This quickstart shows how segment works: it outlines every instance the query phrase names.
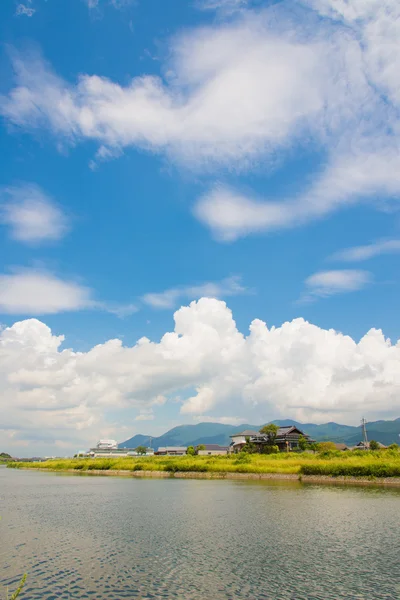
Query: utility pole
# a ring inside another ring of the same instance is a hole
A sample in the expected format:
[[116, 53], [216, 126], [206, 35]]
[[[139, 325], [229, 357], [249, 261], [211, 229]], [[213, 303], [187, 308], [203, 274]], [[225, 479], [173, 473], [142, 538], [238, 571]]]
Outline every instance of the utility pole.
[[367, 436], [366, 425], [367, 422], [365, 418], [362, 418], [361, 422], [363, 437], [363, 442], [366, 449], [368, 445], [368, 440]]

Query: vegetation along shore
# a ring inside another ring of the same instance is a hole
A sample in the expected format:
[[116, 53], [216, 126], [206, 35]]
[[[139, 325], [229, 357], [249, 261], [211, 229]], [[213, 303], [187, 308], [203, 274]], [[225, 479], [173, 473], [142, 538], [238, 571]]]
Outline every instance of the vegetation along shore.
[[334, 451], [268, 454], [249, 454], [245, 453], [223, 456], [185, 456], [179, 457], [161, 456], [147, 457], [72, 459], [55, 459], [42, 462], [10, 462], [7, 466], [13, 468], [36, 469], [61, 472], [75, 472], [105, 474], [126, 474], [170, 476], [182, 474], [197, 476], [221, 477], [247, 474], [271, 479], [274, 474], [279, 479], [291, 475], [290, 479], [327, 478], [337, 479], [358, 478], [375, 481], [396, 479], [400, 480], [400, 453], [397, 448], [385, 450], [342, 452]]

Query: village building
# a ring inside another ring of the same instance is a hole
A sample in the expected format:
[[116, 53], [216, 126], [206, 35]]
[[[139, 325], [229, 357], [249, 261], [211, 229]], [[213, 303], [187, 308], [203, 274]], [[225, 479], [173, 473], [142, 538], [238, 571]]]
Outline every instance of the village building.
[[166, 447], [159, 447], [157, 451], [156, 450], [155, 455], [162, 456], [180, 456], [185, 455], [187, 451], [187, 447], [172, 446], [168, 446]]
[[205, 444], [203, 449], [197, 451], [198, 456], [207, 456], [226, 455], [228, 452], [229, 447], [225, 446], [221, 446], [216, 444]]
[[[305, 433], [294, 425], [289, 426], [279, 427], [274, 444], [278, 447], [280, 451], [287, 451], [294, 450], [299, 448], [299, 441], [300, 437], [304, 437], [308, 443], [314, 443], [310, 436]], [[257, 447], [257, 451], [261, 452], [263, 448], [268, 444], [268, 435], [262, 434], [258, 431], [248, 430], [243, 431], [243, 432], [231, 435], [230, 452], [238, 453], [242, 450], [246, 443], [247, 439]]]
[[[78, 452], [78, 456], [88, 457], [95, 458], [118, 458], [132, 456], [143, 456], [142, 454], [138, 454], [135, 449], [131, 448], [119, 448], [118, 443], [114, 440], [100, 440], [97, 444], [95, 448], [91, 448], [87, 453]], [[154, 452], [151, 448], [147, 448], [144, 456], [153, 456]]]
[[341, 451], [346, 451], [350, 449], [345, 443], [334, 443], [336, 450]]
[[[370, 448], [370, 442], [368, 441], [360, 441], [357, 445], [352, 448], [354, 450], [369, 450]], [[386, 446], [379, 442], [377, 442], [379, 449], [387, 449], [387, 446]]]

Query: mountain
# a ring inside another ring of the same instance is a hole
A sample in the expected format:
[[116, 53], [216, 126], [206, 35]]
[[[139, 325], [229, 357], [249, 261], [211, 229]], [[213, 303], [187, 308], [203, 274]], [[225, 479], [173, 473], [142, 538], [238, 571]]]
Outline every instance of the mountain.
[[[230, 435], [241, 432], [246, 429], [259, 430], [263, 425], [242, 424], [238, 426], [207, 422], [194, 425], [183, 425], [175, 427], [159, 437], [151, 437], [151, 447], [156, 448], [163, 446], [195, 446], [201, 443], [210, 444], [230, 445]], [[280, 426], [295, 425], [317, 441], [329, 441], [342, 442], [349, 445], [356, 445], [362, 438], [361, 427], [343, 425], [332, 422], [322, 424], [302, 423], [291, 420], [275, 420], [274, 423]], [[386, 421], [382, 420], [368, 423], [367, 428], [368, 439], [373, 439], [385, 445], [400, 442], [400, 417], [392, 421]], [[138, 434], [118, 445], [122, 448], [134, 448], [140, 445], [150, 446], [150, 436]]]

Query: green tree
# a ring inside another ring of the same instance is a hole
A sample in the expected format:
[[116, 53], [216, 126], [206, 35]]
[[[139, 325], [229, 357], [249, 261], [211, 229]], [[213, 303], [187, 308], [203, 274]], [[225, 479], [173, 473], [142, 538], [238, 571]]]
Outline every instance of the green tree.
[[317, 449], [319, 453], [331, 452], [336, 451], [336, 447], [335, 443], [330, 441], [325, 441], [327, 442], [319, 442], [317, 445]]
[[301, 451], [303, 451], [303, 452], [308, 449], [309, 445], [307, 440], [305, 436], [301, 435], [299, 436], [298, 445]]
[[389, 445], [388, 448], [390, 450], [398, 451], [399, 449], [399, 448], [398, 444], [394, 443], [393, 443]]
[[379, 449], [379, 445], [377, 441], [373, 440], [371, 440], [369, 444], [369, 449], [372, 450], [377, 450]]
[[249, 454], [255, 453], [257, 450], [257, 448], [255, 444], [250, 441], [250, 437], [248, 436], [245, 438], [246, 442], [241, 451], [241, 452]]
[[187, 449], [186, 454], [192, 456], [194, 456], [196, 453], [195, 448], [193, 446], [189, 446]]
[[206, 449], [204, 444], [201, 444], [197, 446], [196, 449], [197, 451], [201, 450], [205, 450]]
[[267, 436], [267, 444], [271, 446], [275, 445], [275, 443], [277, 435], [279, 428], [276, 424], [271, 423], [267, 425], [266, 425], [260, 429], [260, 433]]
[[144, 446], [141, 445], [134, 449], [140, 455], [145, 455], [147, 452], [147, 448]]

